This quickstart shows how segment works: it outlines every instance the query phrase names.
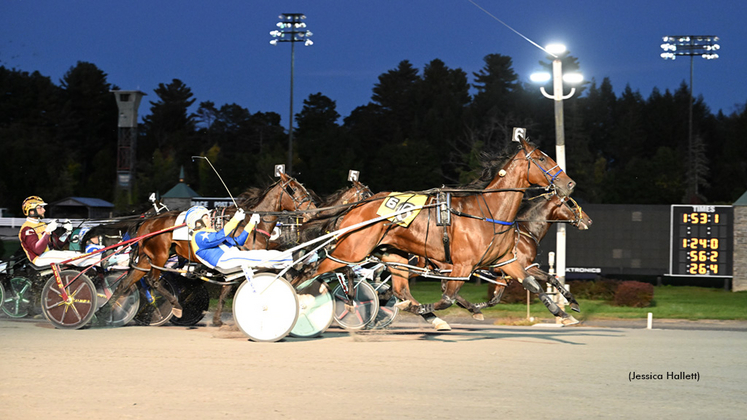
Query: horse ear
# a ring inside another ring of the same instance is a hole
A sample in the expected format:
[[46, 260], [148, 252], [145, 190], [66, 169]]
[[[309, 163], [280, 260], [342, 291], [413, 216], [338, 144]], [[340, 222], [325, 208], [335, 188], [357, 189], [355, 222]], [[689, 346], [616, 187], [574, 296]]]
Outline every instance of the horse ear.
[[529, 145], [525, 137], [526, 136], [520, 136], [519, 139], [521, 147], [527, 150], [529, 149]]

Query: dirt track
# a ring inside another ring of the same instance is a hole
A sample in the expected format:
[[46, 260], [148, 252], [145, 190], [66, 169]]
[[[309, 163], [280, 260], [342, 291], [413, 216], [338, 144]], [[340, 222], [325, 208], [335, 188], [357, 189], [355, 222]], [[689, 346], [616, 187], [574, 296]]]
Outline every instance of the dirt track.
[[[439, 334], [423, 323], [399, 323], [388, 332], [352, 334], [338, 329], [329, 330], [323, 338], [304, 340], [290, 338], [278, 343], [253, 343], [231, 328], [129, 327], [113, 329], [55, 330], [45, 320], [12, 320], [0, 317], [0, 353], [4, 380], [0, 384], [0, 419], [80, 418], [149, 419], [271, 418], [310, 419], [391, 418], [395, 419], [488, 418], [588, 418], [609, 417], [632, 418], [743, 418], [747, 408], [742, 390], [747, 387], [747, 333], [738, 331], [667, 330], [580, 327], [552, 328], [460, 325], [452, 323], [455, 331]], [[652, 379], [628, 381], [632, 370], [639, 374], [698, 373], [699, 380]]]

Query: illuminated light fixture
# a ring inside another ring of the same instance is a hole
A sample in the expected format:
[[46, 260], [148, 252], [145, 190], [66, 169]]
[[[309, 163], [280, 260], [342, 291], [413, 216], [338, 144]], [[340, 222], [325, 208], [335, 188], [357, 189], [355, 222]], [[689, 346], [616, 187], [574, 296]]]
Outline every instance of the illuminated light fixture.
[[564, 54], [567, 50], [565, 45], [556, 43], [554, 44], [550, 44], [545, 47], [545, 50], [551, 54], [555, 55], [559, 55]]
[[[533, 73], [529, 76], [531, 81], [544, 84], [553, 79], [553, 95], [547, 93], [544, 86], [540, 86], [541, 93], [547, 98], [554, 100], [556, 139], [556, 162], [561, 169], [566, 170], [564, 125], [563, 100], [568, 99], [574, 95], [576, 88], [572, 87], [569, 94], [564, 95], [564, 82], [570, 84], [577, 84], [583, 82], [583, 76], [579, 73], [562, 73], [562, 58], [568, 52], [564, 44], [549, 44], [543, 50], [553, 56], [552, 73], [544, 72]], [[557, 275], [561, 284], [565, 284], [566, 262], [566, 229], [565, 224], [558, 224], [556, 236]]]
[[663, 37], [663, 43], [659, 46], [665, 51], [659, 55], [666, 60], [675, 60], [677, 56], [690, 56], [690, 62], [689, 109], [688, 128], [688, 170], [692, 171], [693, 176], [688, 176], [692, 183], [688, 188], [690, 192], [696, 196], [698, 195], [699, 174], [692, 168], [695, 168], [695, 154], [692, 136], [693, 106], [693, 75], [694, 57], [699, 56], [704, 59], [711, 60], [719, 58], [717, 52], [720, 48], [718, 36], [708, 35], [674, 35]]
[[563, 81], [570, 84], [578, 84], [582, 82], [583, 82], [583, 75], [579, 73], [566, 73], [564, 74], [563, 75]]
[[295, 42], [303, 42], [305, 46], [310, 46], [314, 43], [309, 39], [313, 34], [310, 30], [302, 30], [307, 27], [305, 22], [306, 16], [300, 13], [284, 13], [278, 16], [282, 20], [275, 25], [281, 30], [274, 30], [269, 33], [273, 38], [269, 43], [275, 47], [279, 42], [291, 42], [291, 65], [290, 88], [290, 112], [289, 125], [288, 154], [286, 166], [288, 174], [292, 174], [293, 144], [293, 106], [295, 47]]
[[719, 55], [712, 52], [720, 49], [720, 44], [716, 44], [720, 39], [716, 36], [663, 36], [664, 43], [659, 46], [665, 51], [660, 56], [665, 59], [675, 60], [677, 56], [700, 56], [706, 59], [717, 59]]
[[530, 76], [530, 80], [535, 83], [543, 83], [547, 82], [551, 79], [552, 75], [548, 72], [535, 72], [537, 73], [532, 73]]

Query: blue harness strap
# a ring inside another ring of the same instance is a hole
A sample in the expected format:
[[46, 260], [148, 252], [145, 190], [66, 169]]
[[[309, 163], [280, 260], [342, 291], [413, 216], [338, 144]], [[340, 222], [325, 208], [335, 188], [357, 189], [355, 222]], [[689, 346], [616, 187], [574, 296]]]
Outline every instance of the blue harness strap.
[[510, 226], [514, 224], [514, 222], [510, 222], [498, 220], [487, 218], [483, 219], [488, 222], [489, 222], [501, 225]]

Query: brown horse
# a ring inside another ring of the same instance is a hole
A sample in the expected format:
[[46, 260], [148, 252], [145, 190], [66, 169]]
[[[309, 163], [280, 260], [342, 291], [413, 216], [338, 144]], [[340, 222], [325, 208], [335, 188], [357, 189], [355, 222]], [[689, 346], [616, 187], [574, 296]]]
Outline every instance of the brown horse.
[[[409, 292], [406, 272], [393, 268], [393, 291], [398, 298], [410, 304], [405, 309], [417, 314], [428, 314], [452, 305], [461, 286], [476, 269], [489, 266], [506, 259], [514, 247], [514, 220], [525, 192], [532, 184], [555, 189], [560, 196], [570, 195], [576, 183], [547, 155], [522, 138], [520, 146], [514, 154], [499, 161], [495, 159], [488, 163], [480, 179], [461, 189], [453, 190], [449, 211], [453, 216], [450, 226], [437, 226], [438, 213], [444, 206], [433, 202], [433, 196], [414, 218], [407, 228], [378, 216], [377, 211], [389, 193], [379, 193], [347, 212], [335, 226], [341, 232], [328, 258], [321, 261], [311, 275], [317, 275], [339, 269], [346, 269], [347, 265], [359, 262], [376, 251], [383, 252], [382, 260], [388, 263], [407, 264], [407, 253], [424, 257], [437, 267], [452, 265], [451, 278], [440, 301], [434, 304], [420, 305]], [[507, 273], [520, 281], [530, 277], [519, 264], [508, 264], [503, 268]]]
[[[174, 316], [180, 317], [182, 308], [175, 297], [159, 281], [161, 270], [169, 258], [172, 245], [177, 255], [189, 261], [197, 261], [189, 242], [185, 240], [174, 240], [173, 231], [167, 231], [139, 241], [133, 258], [134, 264], [129, 274], [120, 284], [110, 300], [112, 302], [133, 284], [140, 280], [144, 275], [148, 274], [147, 281], [173, 305]], [[241, 208], [253, 213], [287, 211], [301, 211], [315, 208], [310, 195], [301, 183], [285, 174], [280, 172], [280, 180], [269, 187], [255, 199], [245, 201], [240, 204]], [[143, 221], [137, 230], [136, 236], [140, 237], [149, 233], [158, 232], [175, 226], [179, 211], [171, 211]], [[267, 232], [272, 230], [276, 223], [277, 215], [265, 215], [255, 229], [256, 232]], [[268, 238], [260, 234], [253, 234], [245, 245], [256, 247]], [[235, 213], [236, 207], [232, 206], [226, 209], [222, 216], [229, 217]], [[241, 222], [234, 235], [242, 232], [246, 222]]]
[[[347, 189], [343, 188], [322, 200], [319, 207], [309, 208], [303, 213], [305, 217], [305, 221], [319, 217], [322, 217], [328, 213], [338, 211], [338, 206], [347, 206], [352, 203], [360, 201], [373, 195], [370, 189], [365, 185], [356, 180], [352, 180], [353, 186]], [[266, 235], [256, 238], [251, 247], [252, 249], [265, 248], [286, 248], [299, 244], [297, 235], [290, 234], [288, 235], [282, 235], [276, 240], [272, 241]], [[225, 302], [236, 285], [228, 284], [222, 287], [217, 307], [213, 317], [213, 325], [220, 326], [223, 324], [221, 318]]]
[[[557, 278], [539, 269], [534, 263], [540, 242], [545, 236], [554, 222], [568, 222], [580, 230], [588, 230], [592, 223], [591, 219], [571, 198], [561, 198], [554, 194], [544, 194], [533, 198], [521, 209], [517, 218], [518, 225], [517, 229], [516, 258], [518, 263], [525, 267], [526, 271], [538, 280], [548, 282], [554, 286], [569, 302], [574, 311], [579, 312], [579, 306], [572, 294], [562, 287]], [[505, 288], [507, 284], [489, 282], [488, 287], [489, 301], [473, 304], [457, 294], [457, 304], [470, 311], [475, 319], [484, 320], [481, 312], [482, 308], [494, 306], [499, 303]], [[540, 299], [554, 315], [561, 311], [547, 295], [542, 293]], [[490, 278], [494, 280], [498, 277], [485, 273]], [[501, 267], [495, 267], [492, 271], [500, 271]]]

